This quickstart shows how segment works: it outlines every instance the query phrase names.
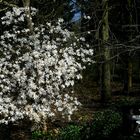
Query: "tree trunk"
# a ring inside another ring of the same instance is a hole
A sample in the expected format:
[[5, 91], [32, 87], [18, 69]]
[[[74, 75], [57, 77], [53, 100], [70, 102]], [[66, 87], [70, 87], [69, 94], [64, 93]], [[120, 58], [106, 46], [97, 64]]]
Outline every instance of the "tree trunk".
[[[127, 62], [126, 60], [127, 66], [126, 64], [127, 67], [126, 68], [127, 72], [126, 70], [126, 75], [125, 78], [127, 78], [123, 81], [125, 81], [124, 84], [124, 91], [123, 92], [128, 95], [129, 94], [132, 87], [132, 71], [133, 63], [132, 65], [131, 55], [130, 57], [128, 53], [127, 56], [124, 57], [127, 57]], [[134, 24], [133, 23], [132, 20], [133, 22], [132, 7], [133, 7], [132, 4], [133, 6], [132, 0], [127, 0], [127, 3], [129, 12], [128, 16], [129, 14], [129, 20], [128, 18], [129, 24], [130, 25]], [[128, 33], [128, 40], [132, 40], [133, 36], [132, 38], [132, 33], [133, 31], [131, 25], [129, 30], [131, 31]]]
[[127, 63], [124, 74], [125, 75], [124, 79], [125, 77], [124, 82], [124, 87], [123, 92], [126, 96], [127, 95], [129, 94], [132, 87], [132, 62], [129, 57], [128, 59], [127, 57], [127, 62], [125, 63]]
[[[128, 57], [128, 93], [129, 91], [132, 87], [132, 62], [130, 57]], [[133, 17], [131, 10], [132, 12], [132, 0], [128, 0], [128, 5], [130, 13], [129, 12], [130, 16], [129, 19], [129, 23], [130, 25], [134, 23], [132, 23]], [[129, 39], [130, 41], [132, 38], [132, 32], [130, 32]], [[131, 29], [130, 28], [130, 30], [131, 30]]]
[[132, 88], [132, 61], [129, 60], [128, 65], [128, 89]]
[[27, 25], [32, 35], [33, 33], [33, 24], [30, 10], [30, 0], [22, 0], [24, 8], [27, 10], [25, 11], [26, 15]]
[[107, 43], [109, 39], [109, 30], [108, 15], [108, 0], [103, 0], [103, 8], [104, 10], [102, 19], [103, 23], [102, 28], [102, 40], [103, 44], [102, 42], [103, 57], [102, 72], [102, 76], [101, 97], [103, 102], [105, 102], [109, 100], [110, 98], [111, 100], [111, 91], [110, 78], [111, 80], [110, 76], [111, 78], [110, 69], [110, 60], [109, 62], [110, 56], [110, 49], [108, 45], [107, 44]]

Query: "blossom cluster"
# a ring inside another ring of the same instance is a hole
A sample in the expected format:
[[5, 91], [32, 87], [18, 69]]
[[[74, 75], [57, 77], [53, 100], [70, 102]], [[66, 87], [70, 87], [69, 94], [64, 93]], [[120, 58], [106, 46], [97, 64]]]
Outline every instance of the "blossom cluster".
[[[93, 55], [93, 51], [90, 46], [85, 43], [85, 39], [82, 37], [76, 37], [74, 34], [63, 27], [63, 19], [59, 19], [54, 25], [50, 22], [43, 25], [34, 25], [34, 32], [32, 35], [30, 31], [24, 22], [26, 21], [25, 16], [25, 8], [13, 8], [13, 11], [9, 11], [1, 18], [3, 26], [10, 26], [9, 30], [5, 30], [0, 37], [0, 104], [0, 123], [14, 122], [20, 119], [28, 118], [36, 122], [40, 122], [43, 118], [45, 120], [50, 117], [54, 119], [58, 117], [68, 117], [69, 119], [73, 112], [77, 110], [80, 103], [75, 96], [74, 98], [68, 94], [68, 88], [74, 86], [74, 80], [83, 78], [79, 72], [85, 68], [84, 63], [92, 63], [91, 56]], [[33, 7], [31, 15], [35, 15], [34, 14], [36, 10]], [[21, 24], [23, 25], [21, 29]]]

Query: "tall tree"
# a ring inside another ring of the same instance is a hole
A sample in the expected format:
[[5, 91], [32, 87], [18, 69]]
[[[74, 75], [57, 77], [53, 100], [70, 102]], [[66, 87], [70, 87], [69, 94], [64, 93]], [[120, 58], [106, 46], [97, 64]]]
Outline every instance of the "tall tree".
[[[135, 42], [131, 41], [136, 34], [137, 26], [136, 28], [137, 24], [136, 26], [137, 22], [136, 24], [137, 21], [135, 20], [136, 16], [134, 19], [134, 15], [135, 17], [136, 15], [134, 11], [134, 1], [132, 0], [128, 0], [126, 1], [127, 9], [128, 9], [127, 12], [129, 16], [128, 16], [126, 27], [128, 31], [127, 36], [129, 44], [129, 45], [133, 45], [134, 43]], [[129, 93], [132, 87], [132, 69], [133, 67], [132, 58], [129, 53], [130, 52], [127, 52], [125, 58], [126, 56], [126, 61], [125, 76], [126, 74], [124, 81], [125, 81], [124, 84], [124, 93], [130, 94]]]
[[[128, 94], [129, 94], [130, 90], [132, 87], [132, 60], [131, 56], [127, 55], [126, 68], [125, 67], [126, 71], [126, 75], [124, 81], [125, 79], [124, 86], [124, 92]], [[133, 8], [134, 5], [132, 0], [127, 0], [128, 16], [129, 14], [128, 18], [128, 22], [129, 30], [130, 30], [128, 34], [128, 39], [129, 41], [132, 40], [132, 30], [131, 26], [133, 25], [133, 16], [132, 12]]]
[[101, 90], [101, 95], [102, 101], [106, 101], [110, 99], [111, 97], [111, 88], [110, 81], [111, 77], [110, 70], [110, 49], [108, 45], [109, 37], [109, 28], [108, 13], [108, 0], [103, 0], [102, 2], [103, 6], [102, 4], [103, 11], [102, 20], [102, 51], [103, 59], [102, 70], [102, 74], [101, 78], [102, 76], [101, 83], [102, 81]]
[[85, 31], [89, 30], [92, 32], [90, 36], [87, 37], [89, 42], [94, 46], [96, 55], [97, 57], [95, 58], [97, 63], [98, 63], [97, 68], [99, 72], [98, 76], [100, 92], [102, 101], [108, 101], [111, 97], [111, 88], [110, 81], [111, 77], [110, 68], [110, 48], [108, 44], [109, 40], [109, 21], [108, 17], [109, 15], [109, 11], [108, 0], [106, 0], [84, 1], [78, 0], [80, 7], [81, 5], [82, 13], [83, 15], [87, 15], [91, 17], [90, 19], [83, 19], [81, 25], [82, 25], [81, 29]]

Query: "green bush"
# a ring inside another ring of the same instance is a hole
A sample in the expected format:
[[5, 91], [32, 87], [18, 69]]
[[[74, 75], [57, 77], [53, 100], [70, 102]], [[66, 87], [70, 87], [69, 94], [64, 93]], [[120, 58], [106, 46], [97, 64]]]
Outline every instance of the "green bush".
[[106, 110], [104, 111], [100, 111], [95, 113], [94, 116], [92, 123], [88, 126], [87, 127], [85, 130], [86, 135], [84, 136], [86, 140], [87, 139], [91, 139], [98, 140], [112, 138], [110, 137], [114, 134], [116, 134], [117, 130], [121, 125], [122, 123], [122, 119], [121, 115], [117, 112], [112, 110]]
[[[58, 137], [53, 137], [53, 134], [51, 133], [45, 133], [45, 134], [39, 131], [34, 132], [33, 135], [33, 139], [31, 140], [88, 140], [92, 139], [97, 140], [105, 140], [112, 139], [113, 134], [118, 135], [120, 131], [119, 129], [122, 123], [122, 119], [121, 115], [117, 112], [112, 110], [106, 110], [104, 111], [99, 111], [94, 114], [93, 120], [89, 123], [83, 124], [82, 126], [74, 125], [69, 125], [66, 127], [62, 128], [57, 136]], [[113, 139], [117, 138], [117, 136], [114, 138]]]
[[55, 136], [52, 131], [47, 132], [39, 131], [36, 131], [32, 132], [32, 140], [55, 140]]
[[140, 100], [136, 98], [128, 97], [124, 97], [126, 96], [123, 97], [114, 103], [115, 106], [120, 108], [125, 107], [139, 106], [140, 106]]
[[70, 125], [68, 126], [65, 128], [64, 128], [60, 131], [59, 140], [81, 140], [81, 133], [82, 127], [80, 126], [74, 125]]

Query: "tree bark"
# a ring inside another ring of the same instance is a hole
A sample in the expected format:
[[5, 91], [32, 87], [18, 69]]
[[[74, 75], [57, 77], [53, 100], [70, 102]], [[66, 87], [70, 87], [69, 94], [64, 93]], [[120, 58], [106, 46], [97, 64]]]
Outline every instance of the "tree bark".
[[124, 87], [123, 92], [126, 96], [127, 95], [129, 94], [132, 87], [132, 71], [133, 67], [132, 62], [130, 58], [128, 58], [126, 64], [127, 62], [126, 67], [124, 73], [125, 76], [124, 79], [125, 77], [124, 82]]
[[24, 8], [27, 10], [25, 11], [26, 15], [27, 25], [32, 35], [33, 33], [33, 24], [30, 10], [30, 0], [22, 0]]
[[103, 57], [102, 72], [102, 76], [101, 91], [101, 98], [103, 102], [105, 102], [111, 99], [111, 89], [110, 78], [111, 80], [110, 76], [111, 78], [110, 69], [110, 60], [109, 62], [110, 56], [110, 49], [108, 45], [107, 44], [107, 43], [109, 39], [109, 30], [108, 15], [108, 0], [103, 0], [103, 8], [104, 10], [102, 20], [103, 24], [102, 27], [102, 43]]
[[[131, 55], [130, 57], [128, 53], [125, 57], [127, 57], [127, 58], [126, 64], [127, 63], [126, 67], [127, 65], [126, 70], [126, 74], [125, 78], [127, 78], [123, 81], [125, 81], [124, 84], [124, 88], [123, 92], [126, 94], [129, 94], [132, 87], [132, 72], [133, 64], [131, 59]], [[128, 22], [129, 20], [129, 25], [131, 25], [134, 24], [133, 23], [132, 6], [133, 8], [132, 4], [133, 6], [132, 0], [127, 0], [128, 9], [129, 11], [128, 16], [129, 14], [128, 18], [129, 16]], [[130, 26], [130, 30], [129, 28], [130, 32], [128, 34], [128, 40], [132, 40], [133, 37], [132, 36], [131, 26]]]
[[129, 89], [132, 88], [132, 61], [129, 60], [128, 65], [128, 87]]

